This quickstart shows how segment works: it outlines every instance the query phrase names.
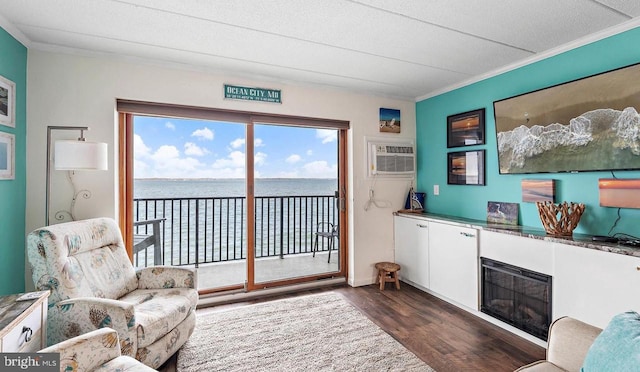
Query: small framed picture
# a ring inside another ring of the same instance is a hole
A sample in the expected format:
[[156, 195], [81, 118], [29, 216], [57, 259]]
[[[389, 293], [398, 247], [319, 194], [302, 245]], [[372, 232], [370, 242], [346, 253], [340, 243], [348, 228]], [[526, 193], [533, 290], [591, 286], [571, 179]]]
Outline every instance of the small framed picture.
[[15, 127], [15, 83], [1, 76], [0, 77], [0, 124], [5, 125], [11, 127]]
[[12, 134], [0, 132], [0, 180], [11, 180], [15, 179], [15, 136]]
[[384, 108], [380, 108], [379, 115], [379, 132], [400, 133], [401, 129], [400, 110], [394, 109]]
[[447, 117], [447, 148], [476, 145], [480, 145], [485, 143], [485, 108], [475, 110], [459, 114], [453, 115]]
[[475, 151], [470, 151], [452, 152], [448, 153], [448, 172], [447, 183], [457, 185], [485, 185], [485, 150], [477, 150]]

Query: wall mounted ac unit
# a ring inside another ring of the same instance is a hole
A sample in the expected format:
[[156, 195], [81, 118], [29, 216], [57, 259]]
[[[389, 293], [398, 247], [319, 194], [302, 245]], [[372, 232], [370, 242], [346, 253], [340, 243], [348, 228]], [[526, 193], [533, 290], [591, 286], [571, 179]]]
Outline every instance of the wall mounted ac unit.
[[378, 142], [368, 142], [369, 156], [368, 155], [369, 162], [368, 167], [370, 176], [375, 175], [404, 176], [413, 176], [415, 172], [415, 147], [412, 143], [390, 142], [386, 143]]

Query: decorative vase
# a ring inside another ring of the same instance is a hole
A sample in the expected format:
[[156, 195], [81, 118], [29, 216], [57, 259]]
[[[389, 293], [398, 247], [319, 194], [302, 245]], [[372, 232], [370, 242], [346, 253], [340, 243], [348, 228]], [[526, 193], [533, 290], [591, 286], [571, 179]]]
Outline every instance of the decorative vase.
[[585, 207], [583, 203], [564, 202], [557, 205], [550, 201], [545, 201], [536, 203], [541, 221], [547, 234], [555, 236], [571, 236], [573, 231], [577, 226]]

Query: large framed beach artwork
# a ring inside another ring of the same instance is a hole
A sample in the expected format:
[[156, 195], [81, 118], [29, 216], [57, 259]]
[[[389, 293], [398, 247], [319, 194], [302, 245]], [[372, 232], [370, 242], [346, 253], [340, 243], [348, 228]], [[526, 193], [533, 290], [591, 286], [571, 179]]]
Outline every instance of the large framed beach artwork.
[[640, 63], [607, 72], [494, 102], [494, 110], [500, 174], [506, 174], [623, 170], [640, 169]]

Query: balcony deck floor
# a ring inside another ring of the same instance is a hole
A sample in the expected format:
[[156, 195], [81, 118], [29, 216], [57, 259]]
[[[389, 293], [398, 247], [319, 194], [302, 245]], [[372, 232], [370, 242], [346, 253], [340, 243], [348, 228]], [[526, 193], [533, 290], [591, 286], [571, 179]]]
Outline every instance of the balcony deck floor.
[[[286, 255], [284, 258], [274, 257], [260, 258], [256, 260], [255, 271], [255, 279], [256, 283], [295, 278], [338, 271], [338, 251], [331, 251], [331, 263], [327, 262], [327, 252], [317, 252], [314, 258], [311, 254]], [[200, 264], [197, 270], [198, 277], [197, 282], [199, 290], [238, 285], [243, 285], [247, 277], [246, 260]]]

